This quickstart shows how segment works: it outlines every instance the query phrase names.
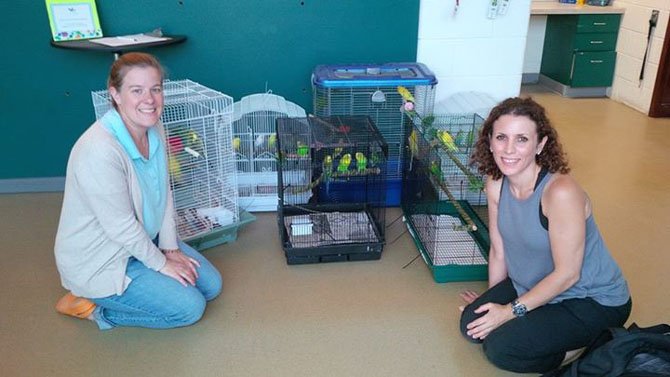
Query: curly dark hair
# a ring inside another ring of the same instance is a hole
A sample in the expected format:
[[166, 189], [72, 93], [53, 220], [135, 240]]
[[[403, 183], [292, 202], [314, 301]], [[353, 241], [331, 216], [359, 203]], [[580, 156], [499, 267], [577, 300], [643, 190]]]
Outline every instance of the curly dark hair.
[[480, 174], [487, 175], [496, 180], [502, 178], [502, 173], [498, 167], [490, 151], [490, 139], [493, 129], [493, 124], [503, 115], [525, 116], [529, 118], [535, 123], [539, 142], [547, 135], [547, 141], [540, 155], [535, 156], [536, 162], [541, 166], [548, 169], [551, 173], [559, 172], [566, 175], [570, 170], [566, 156], [558, 139], [558, 135], [546, 115], [545, 109], [531, 98], [512, 97], [505, 100], [493, 108], [481, 128], [478, 139], [474, 146], [474, 150], [470, 158], [470, 164], [478, 169]]

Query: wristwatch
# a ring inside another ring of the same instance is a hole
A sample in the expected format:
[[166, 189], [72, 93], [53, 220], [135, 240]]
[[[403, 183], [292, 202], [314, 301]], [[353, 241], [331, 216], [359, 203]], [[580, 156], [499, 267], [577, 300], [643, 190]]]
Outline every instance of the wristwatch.
[[528, 311], [526, 305], [525, 305], [521, 303], [516, 299], [512, 302], [512, 311], [515, 317], [520, 317], [524, 316], [527, 312]]

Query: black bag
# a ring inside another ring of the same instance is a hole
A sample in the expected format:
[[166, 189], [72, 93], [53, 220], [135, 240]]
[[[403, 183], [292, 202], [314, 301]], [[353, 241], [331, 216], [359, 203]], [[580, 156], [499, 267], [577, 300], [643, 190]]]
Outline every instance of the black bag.
[[577, 360], [557, 370], [545, 374], [541, 377], [649, 377], [670, 376], [670, 325], [662, 324], [646, 328], [642, 328], [633, 323], [628, 329], [622, 328], [613, 328], [603, 332], [586, 350]]

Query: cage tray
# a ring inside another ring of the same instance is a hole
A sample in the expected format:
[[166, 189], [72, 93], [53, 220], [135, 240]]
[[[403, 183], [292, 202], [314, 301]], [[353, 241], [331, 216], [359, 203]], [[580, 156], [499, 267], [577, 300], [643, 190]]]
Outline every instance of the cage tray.
[[370, 260], [380, 259], [383, 248], [384, 240], [380, 235], [369, 214], [363, 211], [355, 212], [334, 212], [311, 213], [285, 216], [282, 235], [285, 254], [288, 264], [299, 264]]
[[240, 211], [240, 221], [238, 222], [214, 229], [208, 233], [197, 236], [196, 237], [184, 240], [188, 244], [197, 250], [200, 251], [226, 243], [234, 242], [237, 238], [238, 229], [242, 226], [254, 221], [256, 217], [245, 211]]
[[[423, 259], [430, 270], [435, 282], [440, 283], [463, 281], [482, 281], [488, 279], [488, 265], [481, 260], [482, 263], [466, 264], [452, 263], [453, 264], [438, 265], [434, 264], [429, 251], [420, 238], [418, 230], [411, 217], [419, 214], [442, 215], [459, 216], [457, 211], [454, 205], [447, 201], [441, 201], [436, 203], [425, 203], [414, 206], [410, 208], [406, 207], [403, 208], [404, 215], [403, 220], [408, 228], [409, 232]], [[488, 259], [488, 253], [490, 242], [487, 225], [483, 223], [478, 215], [467, 201], [458, 201], [458, 203], [473, 221], [477, 225], [477, 230], [470, 233], [474, 242], [478, 245], [483, 259]]]

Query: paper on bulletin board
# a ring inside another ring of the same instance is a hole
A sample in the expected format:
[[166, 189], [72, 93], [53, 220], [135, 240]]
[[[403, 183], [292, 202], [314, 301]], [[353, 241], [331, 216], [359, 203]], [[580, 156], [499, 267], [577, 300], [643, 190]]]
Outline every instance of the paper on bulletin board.
[[103, 36], [96, 7], [95, 0], [45, 0], [53, 39], [55, 41], [61, 41], [85, 39], [100, 37]]

